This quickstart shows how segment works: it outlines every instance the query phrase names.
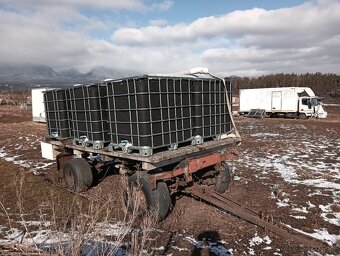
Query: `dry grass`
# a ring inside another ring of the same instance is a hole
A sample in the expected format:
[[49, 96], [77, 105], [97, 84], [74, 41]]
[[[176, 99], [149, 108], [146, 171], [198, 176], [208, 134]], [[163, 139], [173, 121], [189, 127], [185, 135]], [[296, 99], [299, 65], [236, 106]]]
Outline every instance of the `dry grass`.
[[[34, 255], [43, 255], [47, 254], [52, 255], [113, 255], [123, 246], [125, 251], [130, 255], [136, 256], [141, 255], [150, 248], [149, 238], [153, 228], [156, 223], [156, 212], [152, 211], [147, 213], [142, 216], [140, 213], [141, 203], [136, 193], [137, 189], [130, 190], [127, 202], [128, 206], [124, 211], [124, 216], [122, 220], [118, 221], [112, 210], [113, 209], [116, 195], [111, 194], [101, 200], [94, 196], [85, 200], [78, 196], [69, 195], [73, 197], [66, 206], [58, 196], [51, 191], [47, 198], [41, 201], [40, 205], [35, 212], [41, 224], [33, 227], [29, 225], [31, 219], [25, 211], [25, 198], [24, 194], [25, 178], [26, 174], [20, 173], [15, 180], [12, 185], [15, 189], [15, 196], [17, 212], [13, 215], [7, 211], [6, 203], [0, 201], [0, 214], [6, 215], [9, 228], [18, 227], [19, 222], [22, 234], [20, 239], [15, 239], [16, 243], [0, 245], [0, 248], [8, 252], [8, 256], [15, 252], [34, 252]], [[46, 243], [32, 239], [39, 231], [46, 232], [46, 223], [48, 223], [48, 233]], [[112, 226], [116, 226], [115, 235], [107, 235], [107, 229]], [[48, 244], [48, 241], [53, 241], [53, 244]], [[132, 208], [131, 212], [128, 211], [128, 207]], [[41, 250], [43, 246], [46, 246], [45, 250]]]
[[26, 89], [21, 89], [23, 90], [0, 90], [0, 105], [18, 105], [24, 103], [31, 103], [31, 91]]

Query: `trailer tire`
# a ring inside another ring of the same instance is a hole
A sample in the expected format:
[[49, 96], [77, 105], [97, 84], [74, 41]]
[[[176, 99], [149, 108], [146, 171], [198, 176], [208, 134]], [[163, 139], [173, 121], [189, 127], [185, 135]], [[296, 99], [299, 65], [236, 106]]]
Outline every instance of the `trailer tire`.
[[66, 162], [63, 169], [63, 175], [64, 181], [66, 188], [76, 192], [82, 192], [88, 190], [91, 186], [93, 182], [93, 176], [92, 172], [91, 167], [85, 159], [81, 158], [75, 158]]
[[[134, 211], [135, 197], [139, 197], [141, 201], [141, 206], [139, 210], [139, 215], [146, 215], [147, 211], [154, 210], [156, 211], [156, 217], [157, 221], [163, 220], [167, 215], [171, 205], [171, 197], [167, 186], [165, 182], [161, 181], [157, 182], [157, 187], [154, 189], [151, 188], [149, 183], [148, 174], [141, 172], [137, 172], [128, 178], [128, 185], [130, 190], [124, 192], [124, 202], [130, 212]], [[131, 196], [131, 188], [136, 188], [137, 196]], [[144, 195], [138, 195], [138, 190], [143, 194]]]
[[221, 169], [220, 171], [215, 178], [216, 179], [215, 182], [214, 190], [219, 193], [223, 193], [227, 190], [230, 185], [232, 180], [233, 180], [233, 174], [232, 169], [227, 163], [223, 162], [221, 164]]

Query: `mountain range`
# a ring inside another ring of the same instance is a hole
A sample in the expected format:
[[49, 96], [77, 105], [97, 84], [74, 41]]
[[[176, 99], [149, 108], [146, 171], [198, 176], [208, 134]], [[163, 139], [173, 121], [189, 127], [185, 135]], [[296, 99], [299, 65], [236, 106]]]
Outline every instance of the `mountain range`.
[[139, 74], [138, 72], [129, 70], [121, 70], [104, 67], [97, 67], [85, 73], [83, 73], [74, 68], [56, 71], [53, 68], [46, 65], [26, 64], [0, 63], [0, 89], [7, 89], [31, 87], [65, 87], [80, 83], [86, 84], [98, 82], [108, 78], [112, 79], [126, 77]]

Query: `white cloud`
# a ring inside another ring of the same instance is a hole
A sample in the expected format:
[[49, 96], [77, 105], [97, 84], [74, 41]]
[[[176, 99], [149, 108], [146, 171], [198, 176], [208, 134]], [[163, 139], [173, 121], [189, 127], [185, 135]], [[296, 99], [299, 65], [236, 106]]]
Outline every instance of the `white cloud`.
[[260, 45], [269, 41], [275, 46], [289, 44], [296, 42], [301, 43], [301, 38], [309, 40], [303, 40], [303, 44], [320, 40], [322, 36], [327, 36], [340, 32], [340, 3], [337, 1], [319, 1], [318, 3], [310, 2], [297, 7], [272, 10], [267, 10], [255, 8], [250, 10], [236, 11], [217, 17], [213, 16], [200, 18], [188, 24], [178, 24], [173, 26], [161, 27], [121, 28], [114, 32], [112, 37], [115, 42], [134, 45], [157, 45], [168, 44], [170, 41], [175, 43], [186, 42], [194, 42], [201, 37], [208, 39], [213, 37], [220, 36], [235, 38], [245, 45]]
[[153, 19], [155, 20], [150, 20], [149, 23], [150, 26], [157, 26], [155, 27], [160, 26], [164, 26], [168, 24], [167, 20], [161, 19]]
[[172, 7], [174, 2], [169, 0], [166, 0], [162, 2], [157, 3], [159, 2], [154, 3], [151, 5], [151, 9], [155, 10], [164, 11], [165, 11], [171, 8]]
[[[89, 31], [108, 31], [113, 29], [113, 25], [94, 16], [90, 17], [81, 13], [74, 5], [91, 7], [94, 2], [90, 1], [71, 0], [72, 6], [66, 3], [50, 8], [47, 1], [39, 0], [13, 0], [14, 3], [25, 3], [43, 4], [33, 12], [15, 11], [8, 9], [0, 9], [0, 51], [1, 61], [30, 62], [44, 64], [57, 68], [77, 67], [84, 71], [97, 66], [125, 69], [156, 73], [161, 72], [174, 72], [187, 69], [193, 66], [207, 66], [211, 71], [225, 76], [233, 74], [244, 75], [257, 75], [274, 72], [340, 72], [340, 52], [338, 48], [340, 44], [340, 3], [336, 1], [313, 1], [294, 7], [274, 10], [254, 9], [233, 12], [220, 16], [203, 17], [187, 24], [166, 25], [167, 20], [151, 20], [148, 27], [134, 28], [121, 28], [112, 32], [112, 41], [95, 38]], [[150, 11], [161, 10], [172, 7], [172, 1], [165, 1], [163, 7], [150, 4], [146, 6], [145, 2], [130, 0], [130, 6], [142, 6]], [[98, 0], [98, 6], [112, 7], [119, 1], [108, 1]], [[7, 0], [0, 0], [0, 2], [10, 2]]]

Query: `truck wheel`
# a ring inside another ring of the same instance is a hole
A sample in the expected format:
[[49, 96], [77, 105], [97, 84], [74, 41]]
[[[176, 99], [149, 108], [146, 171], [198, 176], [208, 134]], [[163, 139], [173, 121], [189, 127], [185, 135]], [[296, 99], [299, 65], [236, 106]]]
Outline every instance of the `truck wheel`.
[[223, 162], [221, 164], [221, 169], [220, 171], [215, 178], [216, 179], [215, 182], [214, 190], [219, 193], [223, 193], [227, 190], [230, 185], [232, 180], [233, 180], [233, 173], [231, 167], [226, 164], [227, 163]]
[[[154, 210], [156, 211], [156, 215], [157, 221], [163, 220], [167, 215], [171, 205], [171, 199], [170, 195], [169, 190], [165, 182], [161, 181], [157, 182], [157, 186], [154, 190], [150, 187], [149, 183], [148, 174], [141, 172], [137, 172], [129, 177], [128, 181], [129, 191], [124, 191], [124, 202], [130, 212], [134, 211], [135, 204], [138, 203], [134, 200], [139, 200], [138, 204], [139, 208], [138, 210], [141, 215], [145, 215], [147, 211]], [[136, 194], [131, 193], [133, 187]]]
[[299, 119], [306, 119], [307, 117], [305, 113], [299, 113]]
[[91, 186], [93, 182], [93, 176], [92, 172], [91, 167], [86, 161], [85, 159], [81, 158], [75, 158], [66, 162], [63, 169], [63, 176], [65, 184], [67, 188], [76, 192], [82, 192], [88, 190]]

